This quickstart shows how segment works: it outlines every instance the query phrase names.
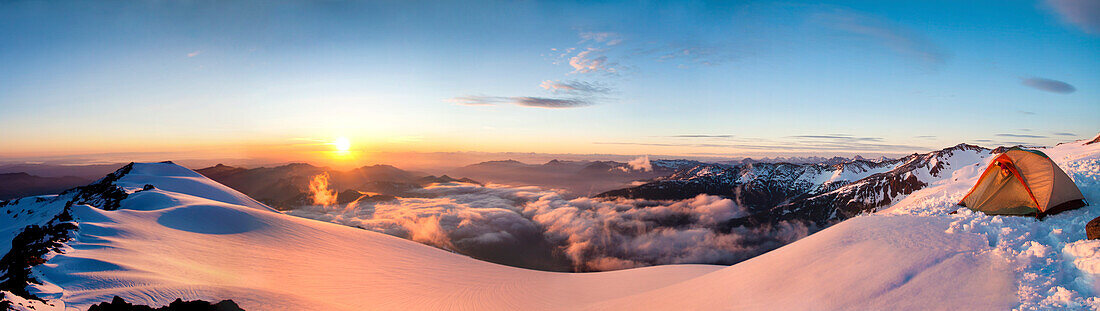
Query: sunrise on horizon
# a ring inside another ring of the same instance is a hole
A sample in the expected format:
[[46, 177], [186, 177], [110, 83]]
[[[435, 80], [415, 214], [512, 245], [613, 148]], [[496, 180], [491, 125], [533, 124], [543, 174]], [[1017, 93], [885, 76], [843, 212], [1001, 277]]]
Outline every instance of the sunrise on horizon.
[[1100, 0], [924, 1], [60, 1], [0, 1], [0, 238], [0, 310], [1100, 310], [1100, 66]]

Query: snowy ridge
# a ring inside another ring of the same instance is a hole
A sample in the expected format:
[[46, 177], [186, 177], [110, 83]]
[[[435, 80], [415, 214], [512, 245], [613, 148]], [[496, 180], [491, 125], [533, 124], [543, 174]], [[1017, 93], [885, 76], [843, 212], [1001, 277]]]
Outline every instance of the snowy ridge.
[[911, 193], [922, 189], [931, 183], [947, 178], [956, 170], [978, 164], [992, 154], [989, 149], [971, 145], [961, 144], [952, 147], [924, 154], [914, 154], [897, 160], [892, 168], [884, 172], [869, 175], [831, 191], [809, 197], [776, 207], [769, 212], [771, 216], [780, 219], [804, 219], [821, 223], [846, 219], [862, 213], [874, 211], [902, 199]]
[[[232, 299], [248, 310], [366, 310], [448, 309], [453, 310], [598, 310], [827, 309], [1094, 309], [1100, 307], [1096, 286], [1100, 263], [1100, 241], [1084, 241], [1083, 223], [1100, 215], [1100, 208], [1092, 206], [1051, 216], [1042, 221], [1021, 217], [987, 216], [964, 209], [955, 215], [956, 203], [977, 178], [989, 158], [974, 150], [955, 150], [949, 155], [907, 160], [898, 165], [918, 168], [906, 173], [928, 185], [903, 196], [878, 213], [857, 216], [779, 249], [732, 266], [671, 265], [597, 273], [550, 273], [496, 265], [383, 234], [277, 213], [182, 167], [167, 163], [135, 164], [133, 170], [114, 183], [130, 192], [115, 211], [86, 204], [71, 205], [72, 221], [79, 227], [65, 248], [31, 270], [44, 283], [27, 288], [50, 304], [36, 304], [35, 310], [80, 310], [116, 295], [139, 304], [164, 305], [178, 298], [211, 300]], [[1086, 145], [1077, 142], [1044, 150], [1072, 177], [1090, 202], [1100, 202], [1100, 144]], [[65, 209], [65, 197], [28, 197], [0, 205], [0, 216], [14, 219], [0, 227], [0, 233], [9, 239], [24, 225], [45, 223]], [[31, 304], [16, 297], [9, 301]]]
[[1018, 309], [1026, 310], [1049, 309], [1099, 309], [1097, 279], [1100, 275], [1100, 240], [1084, 240], [1084, 227], [1087, 222], [1100, 216], [1100, 157], [1100, 144], [1088, 144], [1083, 141], [1058, 145], [1052, 148], [1041, 149], [1072, 178], [1091, 206], [1050, 216], [1041, 221], [1024, 217], [989, 216], [962, 208], [954, 215], [947, 214], [959, 208], [955, 205], [966, 194], [992, 159], [988, 157], [977, 163], [954, 171], [951, 176], [932, 182], [928, 188], [915, 192], [879, 214], [892, 215], [917, 215], [937, 219], [951, 220], [946, 232], [950, 234], [972, 234], [985, 238], [991, 248], [987, 251], [1004, 260], [1014, 273], [1019, 303]]
[[786, 220], [796, 220], [825, 225], [888, 205], [961, 167], [973, 164], [990, 155], [990, 150], [972, 145], [961, 144], [952, 147], [923, 154], [915, 154], [898, 159], [875, 162], [864, 160], [852, 160], [836, 164], [753, 163], [738, 165], [704, 164], [679, 171], [668, 177], [635, 187], [605, 192], [597, 196], [607, 198], [635, 198], [659, 200], [679, 200], [703, 193], [731, 198], [754, 212], [747, 222], [768, 224]]

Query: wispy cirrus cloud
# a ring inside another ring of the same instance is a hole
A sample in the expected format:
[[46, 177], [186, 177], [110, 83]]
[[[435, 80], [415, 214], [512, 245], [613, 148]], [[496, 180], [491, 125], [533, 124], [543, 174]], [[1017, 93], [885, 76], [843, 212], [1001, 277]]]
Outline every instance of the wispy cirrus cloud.
[[556, 109], [561, 108], [575, 108], [593, 105], [593, 102], [579, 98], [553, 98], [525, 96], [512, 97], [492, 96], [462, 96], [449, 99], [448, 101], [457, 104], [471, 106], [489, 106], [501, 104], [510, 104], [527, 107]]
[[686, 68], [692, 65], [700, 65], [709, 66], [718, 65], [734, 59], [738, 58], [739, 54], [737, 50], [725, 43], [715, 42], [707, 42], [687, 41], [662, 45], [642, 50], [637, 53], [640, 55], [652, 55], [660, 62], [677, 62], [680, 68]]
[[563, 99], [555, 98], [533, 97], [513, 97], [511, 103], [522, 106], [544, 108], [571, 108], [589, 106], [593, 104], [585, 99]]
[[617, 76], [629, 71], [640, 62], [648, 61], [673, 63], [682, 68], [692, 67], [694, 65], [717, 65], [736, 58], [744, 52], [733, 48], [737, 43], [730, 41], [702, 41], [691, 38], [667, 38], [663, 40], [639, 42], [625, 40], [623, 35], [615, 32], [599, 32], [585, 31], [577, 34], [582, 39], [578, 42], [579, 46], [561, 49], [551, 49], [555, 54], [555, 64], [567, 64], [573, 68], [572, 74], [587, 74], [600, 73], [611, 76]]
[[[727, 140], [733, 135], [681, 135], [665, 136], [672, 138], [689, 138], [702, 139], [696, 142], [673, 141], [631, 142], [595, 142], [595, 144], [610, 145], [630, 145], [656, 147], [685, 147], [708, 148], [723, 148], [747, 150], [774, 151], [865, 151], [888, 152], [908, 152], [931, 149], [921, 146], [889, 143], [880, 137], [866, 137], [843, 134], [814, 134], [812, 135], [803, 135], [789, 136], [783, 139], [740, 138], [736, 141]], [[719, 141], [710, 140], [710, 138], [724, 138]]]
[[1064, 94], [1074, 93], [1077, 89], [1072, 85], [1062, 81], [1035, 77], [1029, 78], [1022, 78], [1021, 83], [1026, 86], [1043, 91]]
[[684, 147], [707, 148], [723, 148], [743, 150], [770, 151], [863, 151], [892, 152], [913, 152], [917, 150], [929, 150], [930, 148], [912, 145], [879, 143], [856, 143], [848, 144], [826, 143], [814, 143], [810, 142], [798, 143], [782, 142], [760, 143], [729, 143], [725, 144], [713, 143], [658, 143], [636, 142], [623, 142], [603, 141], [592, 143], [599, 145], [624, 145], [658, 147]]
[[844, 134], [831, 134], [827, 135], [801, 135], [791, 136], [792, 138], [811, 139], [829, 140], [840, 141], [850, 141], [854, 142], [863, 141], [882, 141], [884, 138], [876, 137], [858, 137], [850, 135]]
[[197, 50], [192, 52], [191, 52], [186, 55], [189, 58], [191, 58], [199, 55], [203, 53], [202, 52], [201, 50]]
[[604, 99], [603, 95], [609, 94], [612, 90], [604, 84], [597, 82], [544, 80], [539, 86], [553, 94], [567, 95], [563, 97], [523, 96], [496, 96], [474, 95], [461, 96], [448, 99], [447, 101], [456, 104], [471, 106], [488, 106], [502, 104], [511, 104], [524, 107], [547, 108], [576, 108], [594, 105], [599, 100]]
[[1094, 35], [1100, 35], [1100, 1], [1092, 0], [1047, 0], [1046, 4], [1053, 8], [1062, 18], [1066, 22], [1075, 26], [1087, 33]]
[[1022, 134], [1017, 134], [1004, 133], [1000, 134], [996, 134], [995, 136], [1002, 137], [1025, 138], [1047, 138], [1047, 136], [1040, 135]]
[[601, 83], [597, 82], [570, 81], [545, 80], [540, 85], [540, 87], [554, 93], [563, 93], [581, 95], [593, 95], [606, 94], [611, 92], [610, 88]]
[[700, 134], [685, 134], [681, 135], [672, 135], [667, 137], [682, 138], [732, 138], [736, 136], [732, 135], [720, 135]]
[[874, 16], [843, 10], [835, 10], [835, 11], [816, 14], [813, 19], [824, 26], [858, 36], [887, 48], [901, 55], [914, 58], [927, 64], [938, 65], [945, 63], [950, 56], [948, 52], [919, 33], [902, 26]]
[[487, 106], [494, 105], [507, 102], [509, 99], [509, 97], [492, 96], [466, 95], [468, 96], [461, 96], [448, 99], [447, 101], [453, 103], [462, 105], [473, 106]]
[[582, 39], [580, 43], [584, 43], [590, 41], [598, 43], [602, 43], [608, 46], [614, 46], [619, 44], [623, 42], [622, 35], [614, 32], [598, 32], [584, 31], [586, 32], [581, 32], [577, 35]]
[[1078, 135], [1074, 133], [1064, 132], [1055, 132], [1051, 134], [1053, 135], [1060, 136], [1076, 136]]

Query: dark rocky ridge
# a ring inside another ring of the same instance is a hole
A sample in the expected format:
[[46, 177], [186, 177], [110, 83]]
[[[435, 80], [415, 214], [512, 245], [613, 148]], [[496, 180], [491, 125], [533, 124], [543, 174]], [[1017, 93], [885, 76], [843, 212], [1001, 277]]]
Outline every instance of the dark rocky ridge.
[[[61, 252], [62, 243], [72, 240], [71, 231], [76, 230], [77, 226], [71, 222], [72, 218], [69, 208], [65, 207], [62, 212], [43, 225], [28, 225], [12, 239], [12, 249], [0, 259], [0, 276], [3, 280], [0, 284], [0, 290], [7, 291], [28, 300], [45, 301], [29, 292], [25, 288], [31, 284], [42, 284], [33, 277], [31, 271], [32, 267], [45, 263], [44, 256], [51, 252]], [[10, 301], [3, 300], [0, 305], [6, 304], [10, 305]]]
[[70, 206], [77, 204], [86, 204], [98, 207], [105, 210], [114, 210], [118, 208], [122, 199], [128, 198], [128, 193], [121, 187], [113, 184], [127, 174], [132, 170], [134, 163], [132, 162], [92, 184], [78, 187], [62, 192], [61, 196], [71, 195], [71, 199], [65, 205]]
[[[29, 284], [42, 284], [31, 275], [31, 268], [45, 262], [44, 256], [52, 252], [62, 253], [63, 243], [72, 240], [72, 231], [79, 229], [73, 222], [70, 207], [79, 204], [85, 204], [106, 210], [118, 209], [121, 201], [130, 196], [122, 187], [114, 184], [133, 169], [134, 163], [130, 163], [91, 184], [70, 189], [52, 198], [35, 198], [35, 203], [66, 201], [64, 206], [58, 214], [42, 225], [28, 225], [12, 239], [12, 249], [0, 259], [0, 290], [8, 291], [25, 299], [43, 301], [41, 298], [30, 293], [25, 289]], [[20, 199], [0, 202], [0, 207], [18, 203]], [[0, 297], [0, 306], [10, 306], [11, 302]], [[155, 189], [154, 185], [145, 185], [141, 191]], [[28, 215], [36, 210], [27, 210]]]
[[103, 302], [89, 307], [88, 311], [245, 311], [232, 300], [223, 300], [217, 303], [211, 303], [207, 301], [201, 300], [184, 301], [178, 298], [167, 306], [163, 306], [159, 308], [155, 308], [145, 305], [134, 305], [126, 301], [119, 296], [115, 296], [111, 302]]

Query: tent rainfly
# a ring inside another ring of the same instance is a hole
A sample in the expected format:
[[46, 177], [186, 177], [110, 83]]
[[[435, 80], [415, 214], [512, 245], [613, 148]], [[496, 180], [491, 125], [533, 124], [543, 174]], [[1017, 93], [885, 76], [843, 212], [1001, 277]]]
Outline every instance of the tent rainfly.
[[1038, 217], [1078, 208], [1087, 205], [1081, 192], [1070, 178], [1045, 154], [1040, 151], [1015, 147], [996, 157], [981, 176], [976, 184], [959, 204], [974, 210], [993, 215], [1032, 215]]

